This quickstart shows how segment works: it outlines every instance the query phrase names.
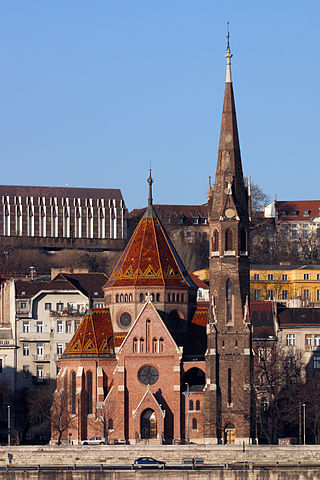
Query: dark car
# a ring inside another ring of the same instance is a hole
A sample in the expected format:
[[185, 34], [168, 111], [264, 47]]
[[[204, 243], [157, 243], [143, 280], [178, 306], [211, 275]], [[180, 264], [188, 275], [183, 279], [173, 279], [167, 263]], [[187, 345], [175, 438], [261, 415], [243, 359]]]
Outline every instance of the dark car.
[[135, 468], [142, 468], [146, 467], [155, 468], [164, 468], [167, 462], [159, 461], [151, 457], [140, 457], [134, 461], [132, 466]]

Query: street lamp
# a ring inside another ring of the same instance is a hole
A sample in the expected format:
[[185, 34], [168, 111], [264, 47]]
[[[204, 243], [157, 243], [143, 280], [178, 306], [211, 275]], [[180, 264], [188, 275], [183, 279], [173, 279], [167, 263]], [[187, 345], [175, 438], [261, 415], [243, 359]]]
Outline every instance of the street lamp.
[[185, 396], [187, 404], [187, 442], [188, 444], [190, 439], [189, 436], [189, 398], [191, 394], [192, 396], [192, 392], [190, 392], [189, 384], [186, 382], [185, 384], [187, 388], [185, 392], [182, 393], [185, 395]]
[[8, 428], [8, 446], [10, 446], [10, 438], [11, 422], [11, 418], [10, 405], [7, 406], [8, 412], [7, 424]]
[[304, 403], [302, 404], [303, 410], [303, 443], [305, 446], [306, 442], [306, 403]]

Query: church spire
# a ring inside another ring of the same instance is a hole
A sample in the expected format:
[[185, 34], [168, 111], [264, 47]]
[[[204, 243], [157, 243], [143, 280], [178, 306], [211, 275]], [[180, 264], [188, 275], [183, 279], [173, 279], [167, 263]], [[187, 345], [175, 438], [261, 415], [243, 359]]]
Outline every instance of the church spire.
[[149, 176], [147, 180], [147, 181], [149, 185], [149, 189], [148, 204], [146, 210], [144, 214], [144, 218], [153, 218], [155, 215], [153, 208], [152, 188], [153, 180], [153, 179], [151, 175], [151, 167], [149, 171]]
[[[211, 412], [207, 423], [214, 426], [208, 428], [207, 436], [216, 436], [219, 444], [228, 436], [227, 425], [232, 425], [230, 436], [235, 438], [237, 442], [250, 440], [250, 411], [251, 357], [251, 340], [248, 326], [249, 314], [249, 231], [248, 198], [243, 178], [233, 87], [231, 76], [231, 55], [228, 30], [226, 61], [226, 79], [217, 165], [214, 188], [208, 202], [210, 247], [209, 262], [211, 310], [208, 331], [208, 343], [206, 359], [206, 373], [211, 382], [205, 394], [205, 411]], [[237, 405], [243, 405], [241, 413]]]
[[243, 177], [236, 113], [235, 104], [231, 74], [231, 60], [232, 56], [230, 48], [230, 35], [228, 30], [227, 38], [226, 67], [226, 77], [221, 127], [215, 182], [213, 193], [213, 208], [212, 213], [215, 218], [220, 218], [223, 212], [225, 201], [226, 186], [229, 185], [228, 191], [232, 190], [232, 195], [238, 211], [239, 215], [247, 215], [247, 202]]

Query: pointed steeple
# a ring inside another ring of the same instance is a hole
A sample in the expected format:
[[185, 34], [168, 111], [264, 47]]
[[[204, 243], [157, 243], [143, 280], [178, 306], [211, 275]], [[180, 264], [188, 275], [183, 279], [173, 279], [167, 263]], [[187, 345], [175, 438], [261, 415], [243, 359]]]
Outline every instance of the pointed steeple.
[[236, 113], [231, 72], [231, 60], [232, 56], [229, 42], [230, 36], [228, 31], [227, 39], [226, 66], [226, 78], [224, 98], [219, 145], [217, 166], [213, 196], [213, 211], [212, 209], [213, 218], [220, 218], [224, 214], [223, 210], [225, 206], [225, 193], [230, 194], [230, 189], [232, 190], [232, 194], [238, 215], [247, 215], [247, 202], [243, 177]]
[[143, 216], [143, 218], [153, 218], [155, 215], [152, 204], [153, 200], [152, 195], [152, 189], [153, 179], [151, 175], [151, 167], [149, 171], [149, 176], [147, 180], [147, 181], [149, 185], [149, 189], [148, 204], [145, 212]]
[[150, 169], [147, 181], [149, 185], [148, 205], [144, 214], [136, 228], [105, 287], [140, 286], [148, 287], [161, 286], [179, 287], [188, 286], [193, 288], [194, 285], [179, 257], [169, 237], [157, 216], [152, 204], [152, 187], [153, 181]]

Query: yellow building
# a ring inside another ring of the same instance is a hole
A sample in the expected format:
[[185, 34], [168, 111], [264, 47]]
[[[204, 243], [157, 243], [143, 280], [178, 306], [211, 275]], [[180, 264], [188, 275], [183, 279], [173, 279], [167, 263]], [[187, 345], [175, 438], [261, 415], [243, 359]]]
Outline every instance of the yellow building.
[[289, 306], [296, 307], [319, 303], [320, 305], [320, 265], [293, 266], [283, 265], [252, 265], [250, 272], [250, 287], [251, 301], [277, 300], [285, 303]]

